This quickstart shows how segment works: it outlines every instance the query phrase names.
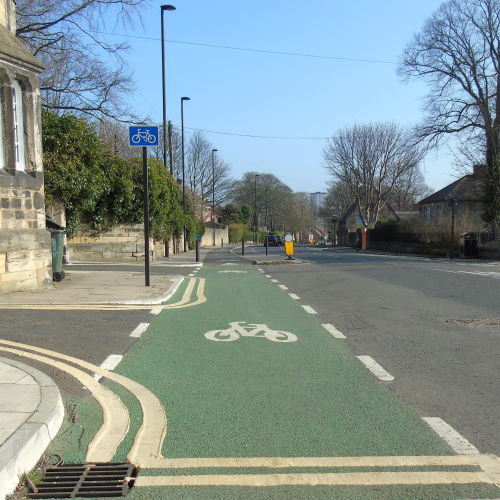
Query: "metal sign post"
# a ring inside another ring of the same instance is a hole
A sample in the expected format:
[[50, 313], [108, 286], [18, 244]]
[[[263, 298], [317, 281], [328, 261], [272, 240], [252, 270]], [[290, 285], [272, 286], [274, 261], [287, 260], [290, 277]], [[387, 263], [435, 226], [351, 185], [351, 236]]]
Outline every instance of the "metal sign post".
[[136, 147], [142, 147], [143, 167], [143, 182], [144, 204], [144, 235], [145, 257], [145, 286], [150, 286], [150, 259], [149, 236], [149, 187], [148, 160], [147, 146], [158, 146], [158, 126], [152, 126], [144, 125], [142, 126], [133, 126], [129, 127], [129, 146]]

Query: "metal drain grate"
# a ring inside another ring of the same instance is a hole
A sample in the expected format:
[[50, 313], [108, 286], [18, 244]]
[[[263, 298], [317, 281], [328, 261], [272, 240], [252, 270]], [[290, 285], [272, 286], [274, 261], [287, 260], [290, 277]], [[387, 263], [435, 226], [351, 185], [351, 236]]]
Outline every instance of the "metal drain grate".
[[28, 498], [64, 498], [87, 497], [93, 498], [98, 497], [116, 497], [125, 496], [131, 488], [137, 475], [137, 469], [131, 463], [89, 463], [85, 464], [67, 464], [60, 466], [46, 469], [44, 477], [41, 483], [37, 485], [37, 491], [27, 495]]

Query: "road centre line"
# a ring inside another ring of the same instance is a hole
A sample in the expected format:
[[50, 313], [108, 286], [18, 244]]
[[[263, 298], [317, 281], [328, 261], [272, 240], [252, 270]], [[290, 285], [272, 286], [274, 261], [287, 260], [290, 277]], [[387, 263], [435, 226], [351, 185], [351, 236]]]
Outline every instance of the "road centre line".
[[335, 338], [344, 339], [347, 337], [334, 327], [334, 325], [330, 324], [322, 324], [323, 328], [335, 337]]
[[356, 356], [368, 369], [371, 372], [378, 378], [383, 381], [393, 381], [394, 377], [391, 375], [378, 364], [372, 357], [368, 356]]
[[302, 305], [303, 309], [310, 314], [317, 314], [317, 313], [311, 306], [307, 305]]
[[134, 338], [138, 338], [147, 330], [150, 325], [150, 323], [140, 323], [130, 334], [129, 336]]
[[288, 295], [293, 299], [296, 300], [300, 300], [300, 297], [297, 295], [293, 293], [289, 293]]
[[430, 268], [430, 270], [431, 270], [456, 274], [467, 274], [479, 276], [483, 276], [490, 277], [498, 279], [500, 279], [500, 273], [498, 272], [474, 271], [476, 272], [470, 271], [459, 271], [447, 270], [435, 268]]
[[438, 417], [421, 417], [456, 453], [463, 455], [471, 455], [480, 454], [479, 450], [457, 432], [454, 428]]
[[279, 286], [278, 284], [279, 288], [281, 288], [283, 290], [288, 290], [288, 287], [284, 285], [280, 284]]
[[[100, 366], [102, 369], [111, 371], [115, 369], [124, 357], [122, 355], [110, 354], [104, 361]], [[95, 372], [94, 376], [94, 380], [99, 381], [102, 377], [103, 376], [96, 373]]]

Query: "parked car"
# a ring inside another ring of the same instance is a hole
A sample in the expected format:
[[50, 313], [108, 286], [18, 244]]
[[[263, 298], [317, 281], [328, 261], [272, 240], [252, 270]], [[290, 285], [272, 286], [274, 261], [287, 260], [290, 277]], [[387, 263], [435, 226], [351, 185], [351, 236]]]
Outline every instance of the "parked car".
[[[282, 242], [280, 242], [281, 237], [273, 233], [269, 233], [267, 236], [268, 240], [268, 246], [278, 246], [282, 244]], [[265, 241], [264, 244], [265, 246]]]

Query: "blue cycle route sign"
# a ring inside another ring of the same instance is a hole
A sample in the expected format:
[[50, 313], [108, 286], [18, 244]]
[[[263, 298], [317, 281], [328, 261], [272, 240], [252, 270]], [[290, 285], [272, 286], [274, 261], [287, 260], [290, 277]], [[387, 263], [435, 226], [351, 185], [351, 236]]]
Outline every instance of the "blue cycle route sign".
[[159, 135], [158, 126], [143, 125], [141, 126], [129, 126], [129, 146], [138, 146], [142, 147], [149, 146], [159, 146]]

